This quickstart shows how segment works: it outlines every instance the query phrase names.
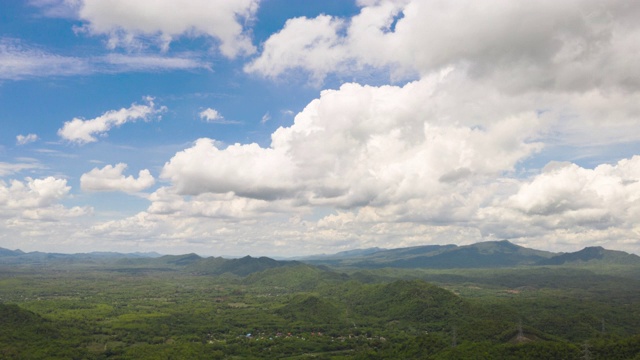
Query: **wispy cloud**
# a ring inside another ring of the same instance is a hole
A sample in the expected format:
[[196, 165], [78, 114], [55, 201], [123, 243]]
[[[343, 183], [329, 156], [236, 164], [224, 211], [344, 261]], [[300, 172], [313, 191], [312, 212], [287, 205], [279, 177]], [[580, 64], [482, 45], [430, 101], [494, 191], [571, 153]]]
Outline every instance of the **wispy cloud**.
[[21, 135], [21, 134], [16, 136], [16, 141], [17, 145], [25, 145], [34, 142], [38, 140], [38, 136], [35, 134], [30, 133], [30, 134], [25, 135]]
[[29, 5], [39, 8], [41, 12], [44, 16], [55, 18], [65, 18], [70, 19], [75, 18], [78, 10], [78, 2], [74, 1], [62, 0], [28, 0]]
[[[26, 161], [15, 163], [0, 162], [0, 176], [4, 176], [11, 175], [22, 172], [22, 171], [29, 170], [43, 169], [46, 167], [35, 160], [33, 161]], [[23, 160], [28, 160], [27, 158]]]
[[58, 130], [58, 135], [66, 140], [80, 144], [84, 144], [97, 141], [96, 135], [105, 135], [112, 127], [118, 127], [128, 122], [133, 122], [139, 120], [149, 121], [150, 117], [161, 112], [166, 111], [166, 107], [156, 107], [151, 97], [146, 97], [147, 105], [133, 104], [128, 108], [123, 108], [119, 110], [111, 110], [96, 118], [88, 120], [84, 120], [79, 118], [75, 118], [70, 121], [65, 122], [63, 127]]
[[205, 69], [211, 70], [210, 64], [204, 62], [199, 59], [190, 56], [194, 56], [191, 54], [185, 54], [171, 57], [155, 55], [145, 55], [117, 54], [109, 54], [105, 56], [98, 58], [94, 61], [97, 66], [104, 65], [104, 71], [110, 70], [115, 72], [138, 71], [157, 71], [180, 70]]
[[65, 76], [82, 74], [86, 74], [92, 72], [92, 68], [89, 61], [80, 58], [64, 56], [53, 54], [35, 46], [27, 46], [18, 40], [4, 38], [0, 40], [0, 79], [5, 79], [16, 80], [31, 77], [56, 76]]
[[18, 80], [37, 77], [86, 75], [97, 73], [148, 72], [196, 70], [200, 69], [211, 70], [211, 65], [191, 53], [171, 55], [127, 54], [111, 53], [104, 55], [85, 57], [66, 56], [53, 53], [35, 45], [27, 44], [17, 39], [3, 38], [0, 41], [0, 79], [11, 80]]
[[271, 116], [269, 112], [268, 112], [264, 114], [261, 119], [260, 123], [263, 124], [264, 124], [270, 120], [271, 120]]

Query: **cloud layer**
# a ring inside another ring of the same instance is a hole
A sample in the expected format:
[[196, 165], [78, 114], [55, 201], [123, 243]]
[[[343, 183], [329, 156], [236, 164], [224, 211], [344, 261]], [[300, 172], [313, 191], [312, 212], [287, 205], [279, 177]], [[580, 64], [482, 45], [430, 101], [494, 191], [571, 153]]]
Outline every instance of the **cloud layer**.
[[479, 80], [491, 81], [493, 85], [510, 92], [534, 89], [550, 89], [562, 91], [581, 91], [601, 87], [637, 88], [640, 83], [640, 70], [631, 64], [639, 63], [640, 26], [635, 20], [640, 12], [639, 8], [623, 1], [614, 1], [604, 4], [598, 1], [542, 1], [524, 4], [501, 0], [480, 3], [472, 0], [449, 3], [421, 0], [363, 2], [360, 13], [349, 19], [321, 15], [312, 19], [302, 17], [289, 20], [281, 31], [273, 35], [264, 43], [262, 53], [245, 70], [276, 78], [289, 69], [303, 69], [319, 79], [333, 72], [345, 73], [366, 68], [387, 68], [397, 75], [424, 75], [452, 65], [468, 67], [470, 75]]
[[[216, 249], [217, 253], [302, 254], [371, 246], [393, 247], [435, 243], [465, 243], [506, 238], [523, 245], [550, 250], [575, 250], [590, 244], [638, 252], [640, 232], [636, 219], [640, 216], [640, 69], [640, 5], [626, 1], [573, 0], [528, 2], [496, 1], [359, 0], [360, 11], [350, 18], [327, 15], [293, 18], [256, 48], [250, 34], [259, 1], [115, 1], [79, 0], [74, 13], [83, 24], [77, 31], [106, 38], [109, 50], [126, 51], [88, 60], [60, 56], [13, 41], [0, 42], [0, 79], [18, 79], [41, 74], [91, 73], [98, 62], [119, 69], [205, 69], [213, 48], [249, 73], [270, 79], [301, 76], [315, 85], [349, 79], [322, 91], [288, 122], [271, 133], [270, 143], [257, 143], [243, 133], [231, 141], [211, 138], [208, 132], [196, 134], [192, 143], [150, 165], [143, 165], [137, 175], [125, 175], [128, 161], [110, 161], [104, 168], [83, 169], [79, 187], [86, 192], [123, 191], [147, 198], [148, 207], [132, 216], [107, 216], [75, 228], [74, 239], [103, 239], [111, 244], [147, 246], [151, 249]], [[0, 183], [0, 214], [9, 228], [26, 233], [35, 220], [63, 222], [92, 213], [89, 209], [61, 205], [73, 196], [68, 182], [57, 176]], [[90, 119], [73, 118], [57, 131], [62, 139], [79, 144], [94, 142], [115, 128], [134, 121], [148, 121], [166, 110], [147, 97], [144, 102]], [[174, 43], [195, 38], [206, 43], [195, 55], [167, 56]], [[20, 160], [0, 163], [0, 176], [14, 175], [22, 171], [42, 169], [40, 163]], [[201, 104], [189, 113], [211, 123], [237, 123], [224, 118], [219, 111]], [[261, 120], [262, 130], [271, 127], [269, 108]], [[151, 190], [156, 180], [146, 168], [156, 171], [159, 185]], [[28, 135], [16, 138], [19, 145], [32, 139]], [[229, 117], [233, 110], [213, 104]]]

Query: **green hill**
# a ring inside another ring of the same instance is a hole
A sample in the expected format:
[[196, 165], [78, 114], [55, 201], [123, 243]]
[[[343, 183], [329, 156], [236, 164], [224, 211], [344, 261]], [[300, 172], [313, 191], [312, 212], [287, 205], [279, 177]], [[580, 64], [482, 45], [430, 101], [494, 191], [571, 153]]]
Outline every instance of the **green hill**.
[[321, 287], [324, 285], [329, 285], [348, 280], [348, 276], [344, 274], [340, 274], [323, 268], [295, 262], [289, 266], [273, 268], [251, 274], [244, 279], [243, 283], [248, 285], [261, 286], [266, 286], [285, 289], [289, 291], [310, 291]]
[[2, 322], [0, 329], [0, 359], [78, 359], [86, 357], [86, 353], [75, 344], [67, 342], [64, 335], [56, 324], [32, 312], [15, 305], [0, 303], [0, 318]]
[[317, 327], [329, 324], [336, 324], [344, 321], [344, 310], [342, 310], [327, 300], [313, 295], [300, 294], [296, 296], [290, 301], [282, 307], [276, 310], [275, 313], [290, 321], [301, 322], [308, 324], [312, 324]]
[[197, 262], [203, 259], [195, 253], [189, 253], [191, 254], [179, 255], [166, 255], [156, 259], [154, 259], [154, 262], [158, 263], [174, 265], [179, 266], [186, 266]]
[[400, 280], [387, 284], [367, 285], [351, 293], [347, 300], [350, 311], [362, 316], [380, 319], [386, 321], [401, 321], [416, 322], [442, 328], [449, 321], [453, 321], [457, 315], [465, 311], [467, 305], [461, 298], [447, 290], [420, 280]]

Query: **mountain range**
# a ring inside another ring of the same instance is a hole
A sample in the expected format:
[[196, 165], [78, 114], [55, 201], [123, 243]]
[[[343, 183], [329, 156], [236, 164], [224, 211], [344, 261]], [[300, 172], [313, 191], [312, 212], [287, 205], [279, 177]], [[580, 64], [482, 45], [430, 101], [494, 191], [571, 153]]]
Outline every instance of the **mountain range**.
[[463, 246], [453, 245], [430, 245], [390, 249], [372, 248], [351, 250], [334, 254], [325, 254], [285, 260], [276, 260], [266, 257], [254, 257], [248, 256], [236, 259], [230, 259], [219, 257], [202, 257], [196, 254], [174, 255], [162, 255], [155, 253], [128, 253], [99, 252], [75, 254], [66, 254], [35, 252], [26, 253], [20, 250], [12, 250], [0, 248], [0, 264], [38, 264], [42, 265], [79, 263], [142, 266], [181, 268], [191, 272], [206, 275], [220, 275], [225, 273], [242, 276], [274, 268], [299, 265], [303, 263], [333, 267], [364, 268], [420, 268], [441, 269], [464, 268], [500, 268], [524, 266], [547, 266], [592, 263], [633, 265], [640, 264], [640, 256], [621, 251], [609, 250], [599, 247], [587, 247], [577, 252], [557, 253], [526, 248], [504, 240], [477, 243]]
[[608, 250], [601, 247], [587, 247], [577, 252], [565, 253], [557, 253], [526, 248], [504, 240], [483, 242], [463, 246], [451, 245], [430, 245], [392, 249], [375, 249], [375, 251], [350, 251], [351, 255], [346, 257], [344, 253], [306, 257], [299, 260], [312, 264], [339, 267], [368, 268], [426, 268], [439, 269], [462, 268], [489, 268], [575, 264], [590, 262], [597, 262], [613, 264], [640, 264], [640, 256], [620, 251]]

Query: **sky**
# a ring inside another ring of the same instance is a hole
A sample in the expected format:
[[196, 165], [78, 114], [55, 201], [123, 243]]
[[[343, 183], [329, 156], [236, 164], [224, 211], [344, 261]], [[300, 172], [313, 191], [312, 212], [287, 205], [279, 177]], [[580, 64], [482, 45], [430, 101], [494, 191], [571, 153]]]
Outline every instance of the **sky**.
[[576, 251], [591, 245], [640, 254], [640, 21], [640, 2], [628, 0], [511, 1], [377, 0], [10, 0], [0, 3], [0, 248], [69, 253], [104, 251], [237, 256], [299, 256], [373, 247], [392, 248], [434, 244], [467, 244], [505, 239], [522, 246], [551, 251]]

